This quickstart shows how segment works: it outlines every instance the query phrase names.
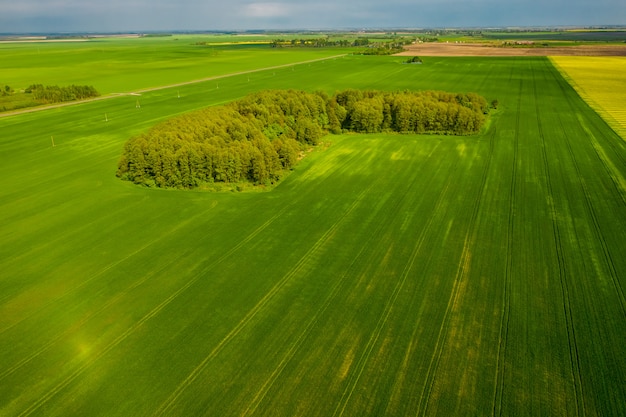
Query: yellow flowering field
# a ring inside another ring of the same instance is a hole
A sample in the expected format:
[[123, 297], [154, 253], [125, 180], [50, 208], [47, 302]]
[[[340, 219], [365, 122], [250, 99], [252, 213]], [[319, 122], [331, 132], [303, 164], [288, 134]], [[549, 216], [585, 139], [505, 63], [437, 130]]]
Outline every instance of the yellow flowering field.
[[620, 136], [626, 140], [626, 57], [558, 56], [560, 57], [550, 57], [553, 63], [576, 90], [582, 98], [588, 102], [611, 126]]

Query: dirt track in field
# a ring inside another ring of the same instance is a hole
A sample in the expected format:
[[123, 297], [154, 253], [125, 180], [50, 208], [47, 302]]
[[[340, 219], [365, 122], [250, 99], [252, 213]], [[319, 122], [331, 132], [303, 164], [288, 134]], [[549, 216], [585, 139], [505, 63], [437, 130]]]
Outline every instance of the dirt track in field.
[[590, 45], [551, 47], [507, 47], [482, 44], [460, 43], [424, 43], [406, 46], [404, 52], [397, 54], [399, 56], [626, 56], [626, 44], [622, 45]]

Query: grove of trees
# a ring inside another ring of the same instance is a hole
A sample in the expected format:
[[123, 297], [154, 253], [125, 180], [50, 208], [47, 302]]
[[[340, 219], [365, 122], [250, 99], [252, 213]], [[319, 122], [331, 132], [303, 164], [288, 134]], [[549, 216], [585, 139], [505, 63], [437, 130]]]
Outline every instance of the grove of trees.
[[393, 92], [346, 90], [329, 96], [322, 92], [310, 93], [294, 90], [270, 90], [255, 93], [223, 106], [211, 107], [172, 118], [129, 140], [125, 145], [118, 166], [117, 174], [120, 178], [148, 186], [182, 188], [193, 188], [213, 183], [237, 183], [270, 184], [275, 182], [300, 159], [304, 150], [317, 143], [325, 134], [348, 132], [374, 133], [379, 132], [426, 133], [465, 135], [478, 132], [483, 126], [488, 109], [487, 101], [475, 93], [457, 94], [434, 91], [412, 92], [405, 91]]
[[32, 95], [34, 99], [42, 103], [55, 103], [69, 101], [80, 100], [99, 96], [98, 91], [92, 86], [81, 86], [73, 85], [60, 87], [58, 86], [45, 86], [41, 84], [32, 84], [24, 92]]

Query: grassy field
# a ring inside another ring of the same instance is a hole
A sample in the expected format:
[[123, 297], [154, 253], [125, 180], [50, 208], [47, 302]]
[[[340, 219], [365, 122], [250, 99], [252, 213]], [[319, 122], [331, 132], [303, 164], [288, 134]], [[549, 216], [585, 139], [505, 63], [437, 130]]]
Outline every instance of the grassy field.
[[[259, 415], [275, 416], [432, 415], [622, 415], [626, 413], [626, 302], [624, 294], [626, 271], [626, 145], [543, 58], [427, 58], [421, 66], [401, 65], [402, 58], [351, 56], [221, 80], [144, 93], [140, 98], [129, 96], [0, 119], [0, 243], [0, 416]], [[276, 188], [266, 193], [209, 193], [138, 188], [113, 176], [125, 139], [171, 115], [211, 104], [223, 103], [262, 88], [295, 88], [332, 91], [349, 88], [430, 89], [477, 92], [501, 104], [485, 133], [472, 137], [381, 135], [329, 136], [330, 145], [314, 151]], [[131, 85], [120, 73], [118, 84]], [[158, 68], [148, 83], [158, 82]]]
[[587, 57], [578, 59], [574, 57], [551, 57], [552, 61], [564, 74], [568, 80], [580, 95], [626, 140], [626, 110], [624, 106], [626, 99], [626, 75], [623, 70], [626, 65], [626, 57]]
[[218, 45], [211, 44], [221, 38], [213, 36], [189, 36], [182, 35], [162, 38], [114, 39], [99, 39], [80, 42], [18, 43], [0, 43], [0, 52], [3, 58], [0, 62], [0, 73], [2, 86], [9, 85], [17, 91], [33, 84], [56, 85], [92, 85], [102, 94], [120, 93], [167, 85], [230, 73], [292, 63], [346, 53], [346, 49], [274, 49], [266, 44], [229, 44], [236, 39], [227, 38], [229, 42]]

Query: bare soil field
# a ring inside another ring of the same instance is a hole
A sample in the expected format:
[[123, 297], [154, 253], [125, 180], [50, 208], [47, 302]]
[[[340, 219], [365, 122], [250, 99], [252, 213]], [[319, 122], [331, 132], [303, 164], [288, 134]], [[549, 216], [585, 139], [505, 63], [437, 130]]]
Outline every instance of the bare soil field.
[[486, 44], [456, 43], [424, 43], [406, 46], [405, 51], [396, 55], [403, 56], [626, 56], [626, 45], [590, 45], [568, 46], [542, 47], [505, 47]]

